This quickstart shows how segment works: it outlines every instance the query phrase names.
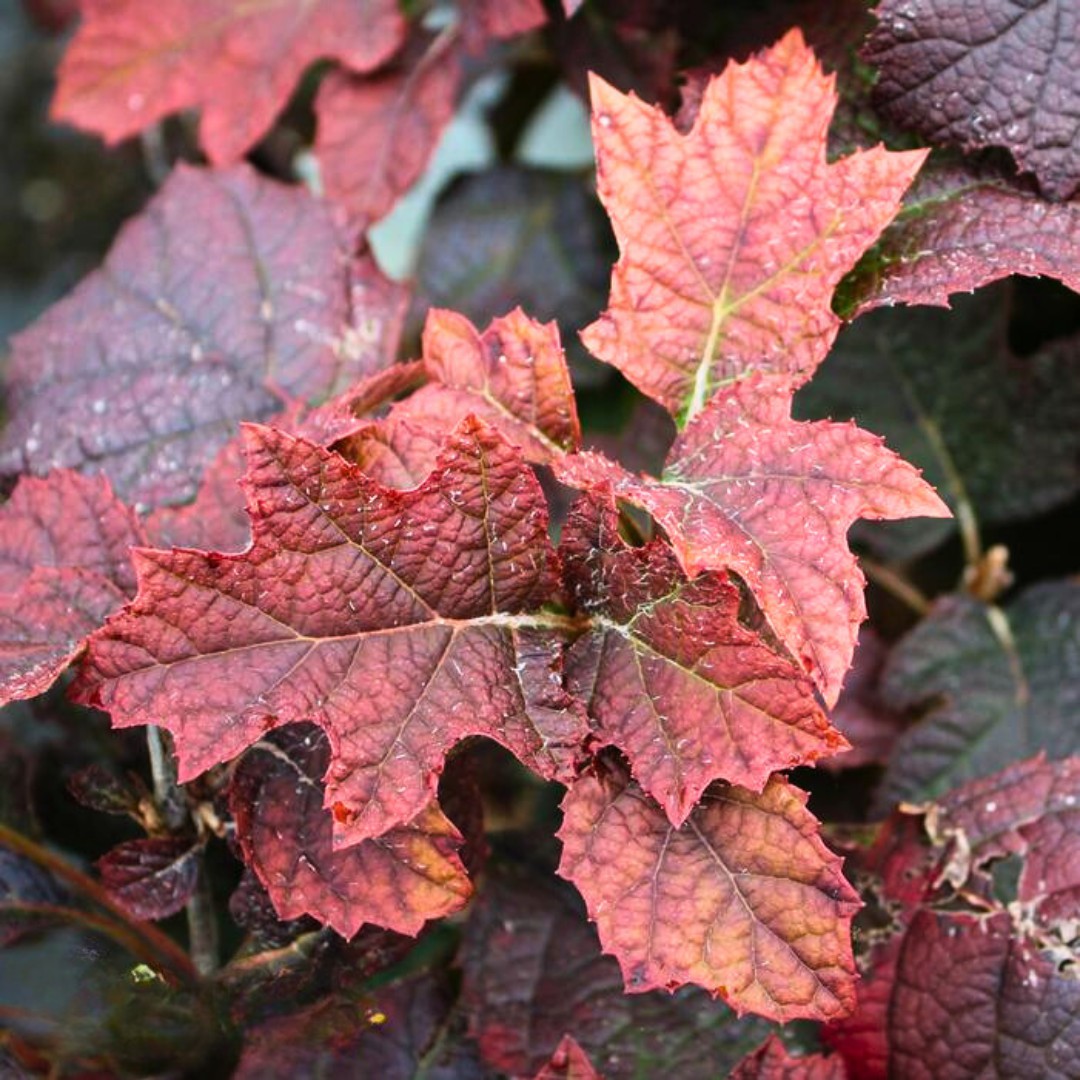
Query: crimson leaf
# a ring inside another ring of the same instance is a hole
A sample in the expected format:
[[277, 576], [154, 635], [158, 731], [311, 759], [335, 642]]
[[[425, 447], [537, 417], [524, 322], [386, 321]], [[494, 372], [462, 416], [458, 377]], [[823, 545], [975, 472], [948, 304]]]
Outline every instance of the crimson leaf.
[[549, 1061], [536, 1075], [535, 1080], [603, 1080], [602, 1076], [593, 1066], [586, 1053], [572, 1037], [567, 1035], [562, 1040]]
[[1069, 199], [1080, 185], [1080, 84], [1077, 79], [1077, 63], [1080, 58], [1080, 10], [1072, 0], [990, 0], [976, 5], [965, 0], [882, 0], [875, 13], [879, 21], [863, 49], [863, 57], [879, 70], [873, 98], [883, 117], [917, 132], [933, 143], [951, 143], [969, 150], [990, 146], [1008, 147], [1024, 171], [1036, 173], [1042, 190], [1052, 198]]
[[120, 843], [96, 862], [103, 883], [112, 898], [136, 919], [147, 920], [162, 919], [181, 910], [193, 894], [198, 878], [202, 852], [199, 846], [182, 837], [144, 838]]
[[392, 55], [403, 40], [405, 24], [394, 0], [293, 0], [247, 3], [231, 0], [156, 0], [151, 10], [139, 0], [81, 0], [83, 21], [61, 64], [53, 115], [103, 135], [110, 142], [118, 141], [183, 108], [202, 108], [202, 145], [216, 165], [237, 161], [266, 131], [288, 99], [303, 71], [315, 60], [332, 56], [358, 72], [373, 70]]
[[134, 592], [135, 585], [129, 549], [142, 540], [135, 515], [114, 496], [107, 481], [58, 470], [45, 479], [24, 478], [0, 510], [0, 704], [37, 695], [47, 689], [81, 648], [84, 640]]
[[586, 453], [556, 464], [557, 476], [570, 485], [587, 488], [608, 481], [618, 496], [648, 510], [666, 531], [684, 570], [692, 576], [704, 570], [732, 570], [746, 582], [777, 635], [815, 678], [829, 705], [834, 703], [851, 660], [859, 625], [865, 617], [862, 576], [846, 541], [847, 530], [858, 517], [948, 516], [947, 508], [913, 468], [884, 447], [880, 439], [850, 424], [795, 422], [790, 417], [791, 387], [783, 377], [751, 376], [721, 390], [680, 436], [670, 452], [663, 480], [637, 478], [599, 455]]
[[570, 691], [587, 702], [600, 740], [617, 746], [626, 753], [637, 781], [662, 806], [674, 827], [681, 827], [709, 783], [718, 777], [760, 791], [774, 770], [810, 762], [847, 746], [816, 704], [812, 683], [790, 658], [778, 654], [738, 621], [740, 592], [723, 574], [707, 573], [687, 581], [667, 543], [656, 541], [643, 548], [628, 548], [618, 536], [618, 515], [614, 504], [586, 496], [575, 504], [561, 544], [572, 596], [591, 617], [591, 629], [573, 644], [566, 663]]
[[61, 466], [105, 471], [120, 495], [144, 509], [191, 499], [202, 474], [241, 420], [267, 418], [290, 402], [324, 398], [390, 361], [398, 330], [401, 292], [382, 278], [371, 264], [352, 261], [346, 236], [327, 207], [301, 191], [261, 178], [246, 166], [218, 173], [179, 167], [143, 213], [125, 227], [102, 267], [15, 340], [7, 377], [9, 421], [0, 439], [0, 470], [42, 472]]
[[625, 778], [584, 776], [571, 786], [563, 805], [565, 817], [559, 835], [565, 845], [559, 871], [580, 889], [598, 929], [603, 947], [618, 959], [628, 991], [672, 989], [691, 981], [724, 998], [738, 1012], [749, 1010], [782, 1022], [798, 1017], [825, 1019], [845, 1014], [854, 1004], [854, 966], [849, 937], [851, 920], [860, 902], [840, 872], [840, 860], [827, 851], [818, 834], [816, 821], [805, 809], [806, 795], [775, 776], [760, 795], [730, 785], [711, 789], [680, 829], [673, 827], [661, 809]]
[[826, 1058], [820, 1055], [805, 1057], [792, 1057], [777, 1036], [772, 1035], [763, 1045], [741, 1062], [731, 1074], [730, 1080], [845, 1080], [847, 1075], [842, 1058], [837, 1056]]
[[457, 853], [462, 838], [434, 803], [422, 811], [413, 822], [341, 851], [333, 850], [333, 819], [324, 807], [321, 779], [330, 758], [329, 743], [320, 728], [294, 726], [270, 734], [247, 751], [234, 776], [229, 798], [243, 855], [266, 888], [280, 918], [288, 920], [307, 913], [346, 937], [353, 937], [365, 922], [410, 935], [418, 934], [425, 921], [451, 913], [464, 905], [472, 889]]
[[520, 457], [495, 431], [468, 419], [448, 438], [435, 471], [421, 487], [404, 493], [384, 488], [331, 451], [267, 428], [247, 428], [249, 468], [245, 481], [254, 537], [250, 550], [238, 555], [143, 550], [136, 555], [141, 589], [135, 601], [95, 637], [77, 694], [109, 710], [117, 727], [157, 722], [173, 731], [183, 780], [234, 756], [272, 728], [304, 719], [326, 728], [332, 747], [325, 802], [335, 809], [335, 842], [355, 843], [409, 822], [430, 802], [445, 752], [466, 735], [490, 735], [547, 778], [565, 775], [585, 723], [560, 686], [558, 630], [566, 621], [536, 611], [556, 579], [542, 491]]

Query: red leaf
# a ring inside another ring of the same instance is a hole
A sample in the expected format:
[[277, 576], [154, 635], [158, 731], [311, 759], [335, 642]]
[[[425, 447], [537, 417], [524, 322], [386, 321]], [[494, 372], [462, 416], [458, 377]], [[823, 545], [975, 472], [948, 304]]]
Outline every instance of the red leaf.
[[829, 307], [834, 287], [897, 212], [900, 198], [927, 152], [861, 151], [828, 165], [824, 143], [836, 99], [831, 76], [826, 78], [796, 29], [776, 45], [743, 65], [732, 64], [707, 87], [692, 129], [684, 136], [662, 112], [593, 78], [593, 134], [597, 148], [599, 193], [611, 217], [622, 254], [613, 274], [609, 311], [583, 333], [587, 347], [682, 419], [698, 413], [719, 385], [752, 371], [785, 372], [804, 382], [827, 353], [840, 323]]
[[402, 493], [381, 487], [337, 455], [271, 429], [247, 429], [249, 465], [245, 483], [254, 537], [251, 549], [239, 555], [143, 550], [138, 556], [140, 595], [95, 638], [77, 693], [111, 711], [117, 727], [157, 722], [174, 732], [182, 780], [232, 757], [277, 725], [309, 719], [327, 729], [332, 749], [325, 802], [335, 810], [335, 839], [352, 844], [412, 820], [430, 801], [445, 752], [467, 734], [487, 735], [510, 749], [545, 777], [564, 776], [586, 725], [560, 686], [558, 630], [566, 620], [531, 612], [549, 594], [555, 574], [542, 491], [520, 457], [497, 434], [476, 421], [466, 421], [446, 442], [438, 467], [420, 488]]
[[389, 58], [404, 40], [405, 23], [394, 0], [280, 0], [274, 3], [243, 3], [238, 0], [156, 0], [151, 8], [139, 0], [82, 0], [83, 21], [61, 64], [52, 116], [101, 134], [109, 143], [118, 141], [183, 108], [201, 108], [201, 142], [212, 163], [223, 164], [238, 160], [270, 127], [306, 68], [319, 58], [332, 57], [359, 73], [373, 70]]
[[23, 478], [0, 511], [0, 704], [37, 695], [47, 689], [79, 651], [85, 639], [134, 592], [135, 582], [130, 556], [131, 547], [141, 542], [141, 534], [135, 515], [114, 496], [107, 481], [65, 471], [52, 473], [47, 479]]
[[121, 496], [146, 508], [191, 500], [204, 471], [243, 419], [268, 418], [290, 402], [325, 398], [391, 361], [400, 324], [403, 295], [369, 264], [351, 260], [347, 235], [335, 225], [330, 209], [301, 191], [262, 178], [246, 167], [213, 173], [180, 166], [140, 217], [127, 224], [102, 267], [16, 339], [8, 373], [9, 422], [0, 439], [0, 470], [42, 472], [61, 466], [105, 471]]
[[1080, 11], [1072, 0], [1017, 4], [1009, 0], [990, 0], [973, 6], [964, 0], [882, 0], [875, 12], [878, 22], [863, 51], [863, 58], [879, 70], [874, 87], [874, 103], [886, 119], [916, 132], [935, 144], [950, 143], [971, 150], [991, 146], [1008, 147], [1023, 170], [1037, 174], [1042, 191], [1054, 198], [1068, 200], [1080, 186], [1080, 82], [1077, 78]]
[[332, 72], [321, 84], [315, 106], [319, 124], [315, 149], [328, 198], [343, 205], [356, 225], [362, 229], [387, 214], [402, 194], [420, 177], [453, 114], [462, 75], [461, 63], [450, 38], [440, 37], [424, 51], [416, 50], [392, 69], [362, 79], [343, 72]]
[[519, 447], [528, 461], [547, 465], [580, 445], [581, 435], [570, 378], [556, 323], [539, 324], [517, 309], [491, 323], [482, 334], [462, 315], [437, 309], [428, 314], [423, 337], [423, 363], [430, 382], [393, 407], [388, 417], [348, 443], [347, 455], [378, 479], [396, 486], [413, 487], [431, 471], [443, 437], [468, 414], [480, 417]]
[[827, 1057], [817, 1054], [803, 1057], [792, 1057], [777, 1036], [772, 1035], [763, 1045], [741, 1062], [731, 1074], [730, 1080], [846, 1080], [847, 1075], [842, 1057]]
[[322, 777], [330, 757], [329, 744], [320, 729], [292, 726], [255, 744], [241, 760], [229, 796], [243, 855], [268, 891], [280, 918], [288, 920], [307, 913], [349, 939], [367, 922], [404, 934], [417, 935], [426, 920], [440, 917], [464, 907], [472, 888], [458, 855], [462, 837], [433, 802], [411, 823], [342, 851], [333, 850], [333, 820], [323, 805]]
[[159, 920], [181, 911], [195, 891], [199, 872], [201, 849], [187, 838], [164, 838], [144, 838], [125, 842], [116, 846], [96, 863], [104, 886], [115, 901], [127, 910], [134, 918], [142, 920]]
[[535, 1080], [602, 1080], [601, 1074], [594, 1068], [588, 1056], [571, 1035], [565, 1035], [553, 1054], [551, 1060], [536, 1075]]
[[805, 810], [806, 794], [775, 777], [759, 795], [731, 786], [708, 793], [681, 829], [674, 829], [661, 810], [636, 787], [622, 780], [583, 778], [573, 783], [564, 801], [564, 822], [559, 834], [565, 848], [558, 873], [574, 882], [584, 896], [604, 948], [618, 959], [629, 992], [677, 987], [691, 981], [724, 998], [738, 1013], [748, 1010], [782, 1022], [799, 1017], [826, 1019], [847, 1013], [855, 1003], [854, 968], [850, 942], [850, 921], [860, 902], [840, 872], [840, 860], [828, 852], [818, 835], [816, 820]]
[[778, 654], [738, 621], [740, 592], [724, 575], [708, 573], [687, 581], [667, 544], [657, 540], [643, 548], [629, 548], [619, 539], [616, 507], [585, 497], [573, 508], [561, 545], [571, 592], [579, 606], [591, 615], [593, 628], [573, 645], [566, 662], [569, 690], [587, 702], [600, 739], [625, 751], [637, 781], [663, 808], [674, 827], [681, 826], [711, 781], [720, 778], [760, 791], [773, 771], [813, 761], [847, 745], [818, 707], [811, 682], [793, 661]]
[[732, 570], [747, 583], [776, 634], [815, 678], [830, 706], [835, 702], [853, 654], [858, 628], [865, 616], [863, 579], [845, 537], [855, 519], [949, 515], [947, 508], [913, 468], [884, 447], [880, 439], [849, 424], [795, 422], [790, 417], [791, 391], [786, 379], [760, 376], [745, 379], [718, 392], [706, 410], [684, 431], [671, 450], [663, 481], [635, 477], [597, 454], [585, 453], [555, 464], [559, 478], [572, 486], [588, 488], [609, 481], [616, 495], [648, 510], [665, 530], [685, 571], [692, 576], [706, 570]]
[[848, 317], [876, 307], [901, 303], [948, 305], [950, 294], [969, 291], [1012, 274], [1053, 277], [1080, 292], [1080, 202], [1050, 204], [1026, 187], [991, 170], [946, 163], [924, 170], [910, 192], [900, 216], [884, 231], [879, 242], [840, 287], [840, 309]]
[[474, 51], [480, 51], [487, 39], [509, 39], [543, 26], [547, 21], [547, 14], [541, 0], [463, 0], [461, 16], [466, 38]]

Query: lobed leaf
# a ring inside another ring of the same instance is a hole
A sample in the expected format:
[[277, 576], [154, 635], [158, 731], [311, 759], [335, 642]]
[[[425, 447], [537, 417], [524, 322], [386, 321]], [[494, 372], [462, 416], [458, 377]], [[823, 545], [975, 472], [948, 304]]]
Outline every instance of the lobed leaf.
[[925, 152], [860, 151], [830, 165], [825, 158], [826, 133], [836, 100], [832, 78], [826, 77], [796, 29], [745, 65], [732, 64], [706, 88], [691, 129], [683, 135], [662, 112], [593, 78], [592, 92], [599, 193], [612, 219], [621, 256], [613, 272], [609, 311], [583, 333], [587, 347], [683, 420], [698, 413], [718, 386], [753, 371], [781, 372], [805, 382], [826, 354], [840, 324], [829, 307], [835, 286], [898, 211], [901, 196], [924, 160]]
[[875, 11], [878, 21], [863, 50], [863, 58], [879, 70], [874, 92], [874, 104], [886, 119], [919, 133], [932, 143], [957, 145], [967, 150], [993, 146], [1009, 148], [1023, 171], [1035, 173], [1045, 194], [1054, 199], [1068, 200], [1080, 186], [1080, 91], [1075, 68], [1080, 55], [1080, 12], [1071, 0], [1043, 0], [1033, 3], [993, 0], [978, 5], [959, 0], [883, 0]]
[[555, 581], [554, 556], [546, 537], [546, 508], [541, 490], [519, 455], [496, 432], [470, 418], [448, 438], [436, 469], [419, 488], [404, 493], [384, 488], [334, 453], [268, 428], [247, 428], [249, 464], [245, 484], [254, 540], [244, 554], [142, 550], [138, 555], [140, 594], [94, 640], [76, 694], [110, 711], [117, 727], [156, 722], [173, 731], [182, 781], [234, 756], [277, 726], [307, 719], [325, 728], [332, 744], [325, 802], [335, 811], [335, 843], [353, 844], [410, 821], [430, 802], [446, 751], [467, 735], [486, 735], [505, 745], [536, 771], [550, 779], [565, 775], [586, 724], [561, 687], [558, 635], [566, 623], [536, 611]]
[[194, 496], [203, 473], [243, 419], [266, 419], [292, 403], [325, 398], [390, 362], [400, 323], [402, 294], [369, 263], [351, 259], [348, 239], [327, 207], [300, 190], [263, 179], [246, 166], [215, 173], [180, 166], [140, 217], [128, 223], [101, 267], [15, 340], [7, 375], [9, 421], [0, 438], [0, 471], [41, 473], [60, 466], [105, 472], [120, 495], [141, 509], [186, 502]]
[[876, 244], [841, 283], [837, 295], [837, 310], [847, 318], [873, 308], [903, 303], [948, 306], [950, 295], [971, 290], [1013, 274], [1053, 277], [1080, 292], [1080, 202], [1049, 203], [1033, 191], [985, 165], [978, 167], [932, 158], [907, 195], [903, 208]]
[[776, 1035], [771, 1035], [765, 1043], [740, 1063], [732, 1073], [730, 1080], [846, 1080], [847, 1074], [843, 1060], [840, 1056], [826, 1057], [818, 1054], [801, 1057], [793, 1057]]
[[556, 323], [540, 324], [516, 308], [480, 333], [465, 317], [443, 309], [429, 312], [423, 336], [423, 366], [429, 383], [394, 405], [388, 416], [348, 440], [343, 451], [370, 475], [397, 487], [413, 487], [432, 470], [443, 437], [468, 415], [479, 417], [520, 448], [528, 461], [545, 464], [580, 446], [581, 435], [572, 386]]
[[755, 376], [722, 389], [677, 440], [670, 453], [663, 480], [635, 477], [598, 454], [586, 453], [556, 464], [556, 473], [565, 484], [588, 488], [607, 481], [618, 497], [645, 508], [665, 530], [684, 570], [692, 577], [706, 570], [735, 572], [746, 582], [777, 636], [812, 674], [830, 706], [835, 702], [853, 654], [858, 628], [865, 616], [862, 577], [845, 537], [855, 519], [949, 515], [946, 507], [913, 467], [885, 448], [880, 439], [850, 424], [795, 422], [790, 417], [790, 385], [783, 378]]
[[603, 948], [617, 957], [628, 990], [673, 989], [691, 981], [724, 998], [738, 1013], [748, 1010], [782, 1022], [798, 1017], [827, 1019], [845, 1014], [854, 1004], [854, 965], [850, 944], [850, 921], [860, 902], [840, 872], [840, 860], [828, 852], [818, 835], [816, 821], [805, 809], [806, 795], [775, 776], [760, 795], [728, 785], [709, 792], [681, 828], [675, 829], [658, 806], [626, 779], [584, 777], [573, 783], [563, 803], [564, 821], [559, 833], [564, 847], [559, 873], [577, 885], [598, 928]]
[[710, 782], [720, 778], [760, 792], [773, 771], [810, 762], [848, 746], [818, 707], [812, 683], [790, 658], [780, 655], [739, 622], [740, 593], [723, 574], [703, 573], [691, 581], [681, 572], [668, 544], [658, 540], [640, 548], [630, 548], [618, 537], [618, 514], [613, 501], [585, 496], [574, 505], [561, 544], [570, 594], [591, 619], [590, 629], [573, 644], [566, 660], [569, 691], [587, 703], [599, 743], [610, 743], [625, 751], [638, 784], [662, 806], [673, 826], [681, 827]]
[[367, 923], [415, 936], [427, 921], [463, 908], [472, 890], [458, 853], [462, 837], [433, 801], [412, 822], [343, 850], [333, 848], [333, 817], [324, 807], [322, 777], [330, 760], [330, 745], [321, 729], [294, 725], [271, 734], [248, 750], [235, 772], [229, 794], [242, 854], [266, 888], [281, 920], [308, 914], [350, 939]]
[[1075, 668], [1080, 629], [1080, 585], [1065, 581], [1044, 583], [1028, 589], [1002, 610], [963, 596], [945, 597], [893, 650], [882, 681], [883, 698], [893, 709], [920, 710], [921, 719], [900, 737], [878, 796], [878, 805], [935, 797], [966, 780], [986, 775], [1044, 749], [1052, 759], [1080, 752], [1080, 737], [1075, 720], [1080, 701], [1080, 686]]
[[82, 648], [86, 638], [136, 590], [129, 549], [141, 542], [142, 534], [134, 514], [115, 496], [106, 480], [60, 470], [43, 479], [23, 478], [0, 510], [0, 704], [35, 696], [48, 688]]
[[201, 108], [201, 142], [212, 163], [219, 165], [235, 162], [262, 137], [290, 97], [305, 69], [319, 58], [333, 57], [354, 71], [369, 72], [388, 60], [405, 38], [405, 22], [393, 0], [156, 0], [150, 8], [139, 0], [81, 0], [82, 22], [61, 63], [52, 116], [100, 134], [111, 144], [139, 132], [172, 113], [187, 108]]

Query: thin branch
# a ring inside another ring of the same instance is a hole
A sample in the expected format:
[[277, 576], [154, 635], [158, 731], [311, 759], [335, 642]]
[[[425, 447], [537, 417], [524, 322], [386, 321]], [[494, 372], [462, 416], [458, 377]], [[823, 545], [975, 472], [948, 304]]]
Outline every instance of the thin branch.
[[927, 615], [931, 608], [933, 602], [904, 577], [892, 568], [865, 556], [860, 556], [860, 565], [870, 581], [877, 585], [902, 602], [921, 617]]

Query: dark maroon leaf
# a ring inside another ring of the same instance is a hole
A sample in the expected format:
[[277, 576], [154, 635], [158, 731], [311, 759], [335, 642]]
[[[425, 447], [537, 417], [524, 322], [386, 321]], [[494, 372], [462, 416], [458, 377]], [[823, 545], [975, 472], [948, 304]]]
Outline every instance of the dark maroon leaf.
[[77, 801], [89, 808], [103, 813], [137, 815], [141, 804], [145, 799], [148, 803], [151, 797], [142, 782], [137, 776], [133, 775], [126, 780], [121, 779], [100, 765], [92, 764], [76, 772], [68, 781], [68, 789]]
[[879, 70], [873, 101], [886, 119], [915, 131], [933, 143], [950, 143], [969, 150], [992, 146], [1008, 147], [1023, 171], [1036, 173], [1042, 190], [1052, 198], [1068, 199], [1080, 185], [1080, 10], [1073, 0], [899, 0], [883, 0], [875, 10], [878, 22], [863, 51], [863, 57]]
[[145, 838], [124, 842], [117, 846], [96, 862], [103, 884], [115, 902], [124, 908], [136, 919], [147, 920], [162, 919], [182, 909], [193, 894], [200, 870], [202, 848], [188, 839], [178, 838]]
[[351, 260], [347, 235], [336, 226], [329, 209], [304, 192], [263, 179], [245, 166], [216, 173], [180, 167], [144, 212], [125, 227], [103, 266], [15, 340], [7, 377], [9, 422], [0, 439], [0, 469], [40, 473], [59, 466], [106, 472], [120, 494], [141, 509], [188, 501], [195, 495], [203, 472], [243, 420], [269, 417], [290, 403], [324, 398], [392, 361], [399, 321], [402, 290], [386, 282], [370, 263]]
[[896, 218], [856, 267], [840, 284], [833, 307], [846, 318], [875, 307], [902, 303], [948, 305], [951, 294], [969, 291], [1012, 274], [1051, 276], [1080, 292], [1080, 202], [1049, 203], [1031, 190], [988, 166], [967, 166], [933, 156], [917, 178]]
[[946, 597], [893, 649], [881, 685], [883, 701], [895, 710], [917, 711], [921, 719], [899, 739], [877, 799], [883, 809], [897, 801], [932, 798], [968, 779], [984, 776], [1044, 749], [1052, 759], [1080, 753], [1078, 643], [1080, 639], [1080, 583], [1062, 580], [1033, 586], [1003, 609], [959, 595]]
[[87, 637], [134, 592], [134, 574], [129, 553], [132, 546], [141, 542], [142, 533], [132, 512], [116, 498], [105, 478], [91, 478], [60, 470], [45, 479], [24, 478], [0, 510], [0, 704], [37, 695], [47, 689], [79, 651]]
[[462, 908], [472, 890], [457, 852], [462, 837], [433, 803], [410, 824], [337, 852], [333, 847], [333, 818], [325, 806], [322, 779], [330, 758], [329, 741], [319, 728], [294, 725], [270, 735], [250, 749], [237, 769], [229, 796], [244, 857], [268, 891], [280, 918], [286, 921], [307, 913], [346, 937], [353, 937], [366, 922], [411, 935], [417, 934], [425, 922]]
[[[62, 908], [72, 903], [69, 894], [48, 871], [19, 853], [0, 846], [0, 947], [6, 947], [23, 936], [64, 920]], [[47, 911], [33, 910], [40, 907], [57, 909], [56, 914], [51, 916]]]
[[394, 983], [358, 998], [335, 994], [302, 1011], [261, 1024], [250, 1031], [233, 1080], [292, 1080], [299, 1077], [324, 1077], [334, 1080], [374, 1077], [385, 1080], [484, 1080], [484, 1075], [468, 1044], [453, 1036], [449, 994], [429, 976], [418, 976], [407, 982]]
[[596, 935], [573, 893], [558, 881], [516, 868], [492, 867], [469, 914], [460, 961], [464, 971], [463, 1002], [471, 1033], [478, 1040], [485, 1063], [493, 1070], [517, 1076], [533, 1075], [548, 1063], [566, 1034], [574, 1037], [606, 1080], [636, 1080], [641, 1077], [670, 1076], [685, 1080], [712, 1080], [726, 1073], [771, 1027], [756, 1016], [737, 1019], [729, 1009], [697, 990], [626, 995], [617, 961], [601, 954]]

